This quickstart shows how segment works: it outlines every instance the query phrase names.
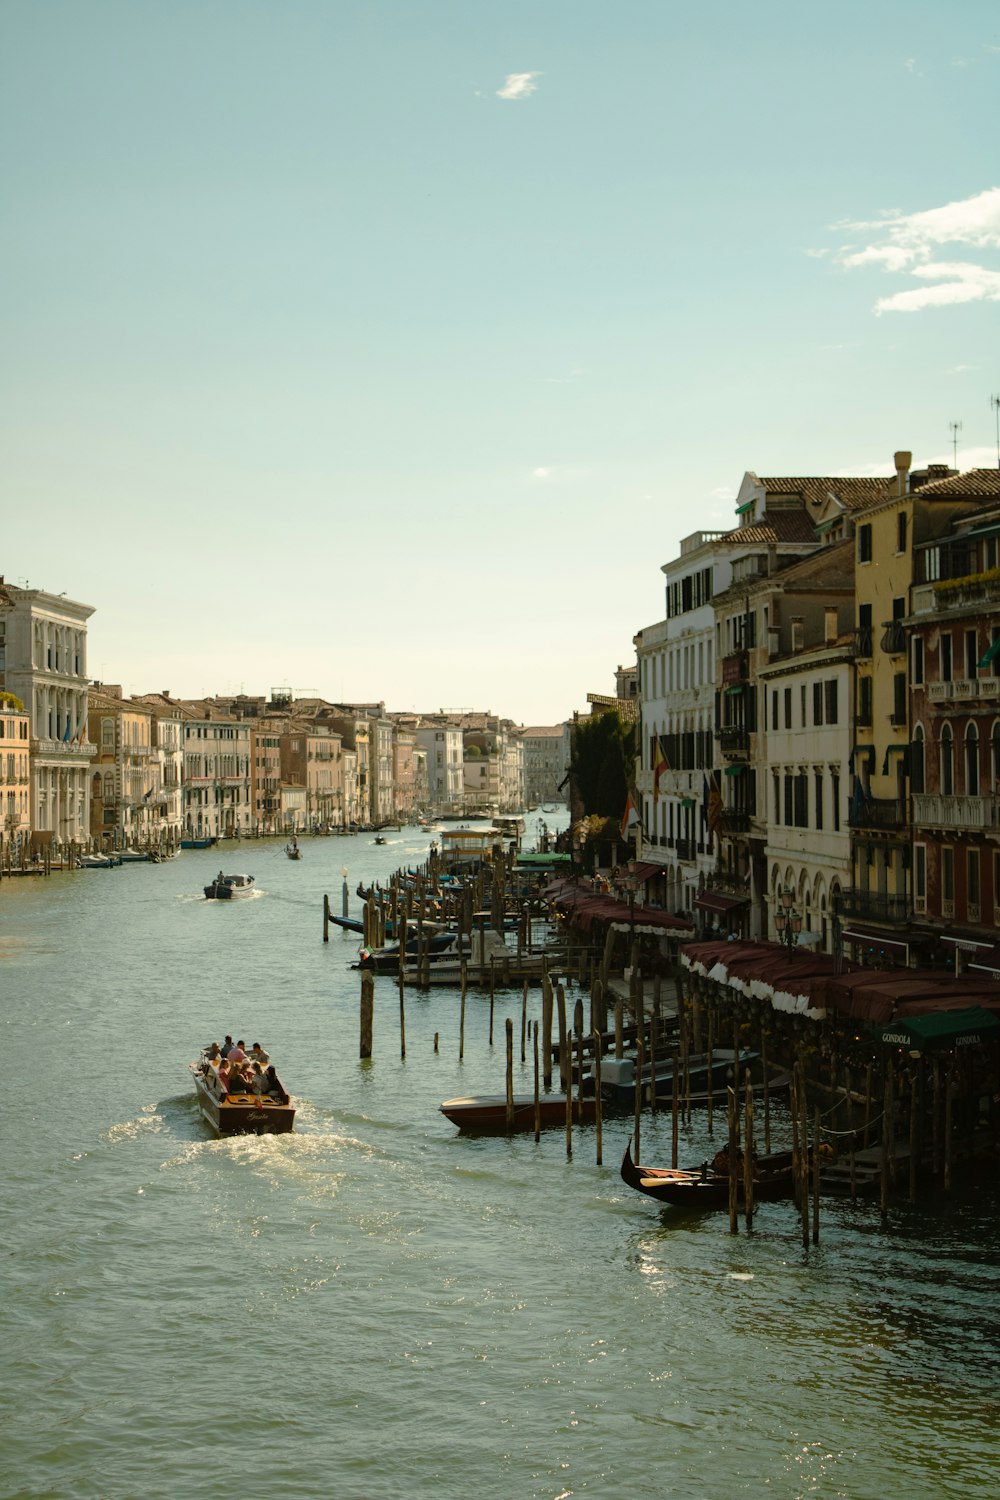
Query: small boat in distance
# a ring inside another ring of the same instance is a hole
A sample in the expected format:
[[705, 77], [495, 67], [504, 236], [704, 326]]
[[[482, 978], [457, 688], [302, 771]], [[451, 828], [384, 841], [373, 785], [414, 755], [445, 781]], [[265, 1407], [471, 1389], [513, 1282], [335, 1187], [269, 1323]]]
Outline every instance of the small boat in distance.
[[386, 841], [385, 837], [381, 835], [376, 835], [372, 842], [377, 845], [385, 845]]
[[213, 881], [203, 889], [206, 900], [230, 900], [249, 896], [253, 894], [255, 889], [255, 876], [244, 874], [224, 874], [221, 870]]
[[295, 1106], [278, 1078], [273, 1066], [268, 1066], [265, 1073], [259, 1076], [259, 1086], [228, 1092], [220, 1081], [217, 1067], [209, 1058], [207, 1052], [203, 1052], [199, 1060], [188, 1065], [194, 1079], [199, 1112], [217, 1135], [286, 1133], [292, 1130], [295, 1114]]
[[122, 858], [116, 853], [110, 854], [82, 854], [78, 856], [78, 866], [85, 869], [90, 868], [113, 868], [122, 865]]
[[215, 845], [217, 841], [216, 837], [212, 836], [207, 836], [203, 837], [196, 837], [182, 838], [179, 846], [183, 849], [202, 849], [211, 847]]
[[293, 835], [291, 842], [285, 846], [285, 852], [288, 858], [292, 860], [298, 860], [302, 858], [301, 850], [296, 839]]

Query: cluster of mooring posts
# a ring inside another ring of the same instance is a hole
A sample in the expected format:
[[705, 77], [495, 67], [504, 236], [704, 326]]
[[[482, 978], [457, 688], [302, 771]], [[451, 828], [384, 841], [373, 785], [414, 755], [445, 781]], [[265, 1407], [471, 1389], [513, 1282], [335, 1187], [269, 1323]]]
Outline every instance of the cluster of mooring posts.
[[[822, 1193], [878, 1193], [883, 1217], [901, 1189], [915, 1202], [929, 1181], [946, 1191], [971, 1144], [962, 1059], [951, 1052], [925, 1059], [911, 1050], [881, 1046], [845, 1018], [817, 1021], [786, 1013], [678, 963], [676, 947], [623, 933], [614, 923], [582, 933], [565, 917], [554, 917], [537, 886], [527, 888], [514, 851], [497, 845], [489, 858], [459, 878], [443, 870], [436, 848], [417, 871], [396, 871], [386, 886], [364, 891], [364, 946], [379, 949], [391, 933], [403, 955], [393, 976], [398, 987], [400, 1050], [405, 1058], [405, 988], [447, 982], [459, 990], [458, 1051], [464, 1058], [468, 986], [489, 987], [488, 1042], [494, 1046], [496, 989], [522, 985], [520, 1016], [505, 1016], [505, 1109], [487, 1129], [512, 1132], [564, 1121], [566, 1153], [572, 1156], [574, 1124], [593, 1123], [597, 1164], [603, 1164], [603, 1114], [631, 1115], [634, 1157], [640, 1161], [643, 1118], [671, 1111], [670, 1168], [678, 1169], [681, 1133], [698, 1110], [709, 1136], [724, 1134], [729, 1163], [729, 1230], [754, 1225], [757, 1146], [770, 1156], [776, 1121], [790, 1141], [790, 1192], [799, 1213], [803, 1246], [819, 1242]], [[429, 939], [444, 930], [469, 939], [469, 946], [441, 981], [435, 978]], [[361, 969], [360, 1056], [373, 1056], [375, 972]], [[514, 1095], [514, 1063], [518, 1049], [521, 1066], [533, 1060], [533, 1099]], [[511, 942], [486, 954], [486, 933], [505, 935]], [[540, 989], [540, 1017], [529, 1015], [529, 992]], [[332, 911], [324, 896], [323, 939], [328, 942]], [[348, 892], [345, 877], [342, 914], [347, 917]]]

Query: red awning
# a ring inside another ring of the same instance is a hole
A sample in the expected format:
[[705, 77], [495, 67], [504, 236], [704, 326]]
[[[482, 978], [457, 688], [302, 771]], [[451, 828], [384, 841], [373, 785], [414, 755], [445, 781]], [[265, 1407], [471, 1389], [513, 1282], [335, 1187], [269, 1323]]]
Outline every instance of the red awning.
[[850, 928], [843, 931], [842, 936], [846, 940], [876, 948], [894, 948], [908, 952], [912, 944], [898, 939], [893, 939], [880, 932], [859, 928]]
[[693, 902], [693, 907], [721, 915], [725, 915], [742, 908], [748, 904], [748, 898], [734, 896], [720, 891], [710, 890], [705, 890], [698, 893]]
[[658, 875], [666, 875], [666, 869], [664, 865], [648, 862], [640, 862], [635, 865], [634, 877], [637, 881], [644, 883]]

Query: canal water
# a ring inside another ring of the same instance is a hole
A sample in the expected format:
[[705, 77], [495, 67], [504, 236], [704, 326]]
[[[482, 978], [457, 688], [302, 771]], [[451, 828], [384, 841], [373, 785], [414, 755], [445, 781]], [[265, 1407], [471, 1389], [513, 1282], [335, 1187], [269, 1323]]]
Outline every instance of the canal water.
[[[546, 1500], [574, 1496], [723, 1500], [744, 1495], [925, 1500], [995, 1494], [1000, 1463], [1000, 1261], [995, 1187], [958, 1197], [947, 1213], [898, 1209], [884, 1228], [875, 1205], [824, 1202], [820, 1245], [804, 1252], [791, 1205], [762, 1205], [752, 1235], [729, 1236], [726, 1214], [692, 1218], [628, 1191], [617, 1176], [629, 1122], [605, 1121], [604, 1166], [596, 1166], [594, 1130], [579, 1130], [569, 1160], [561, 1131], [511, 1139], [463, 1139], [436, 1108], [448, 1095], [504, 1089], [504, 1017], [520, 1015], [520, 990], [497, 995], [494, 1046], [489, 1045], [489, 995], [469, 993], [464, 1060], [460, 1060], [457, 992], [406, 993], [406, 1059], [401, 1059], [398, 990], [377, 980], [374, 1060], [359, 1062], [357, 939], [335, 932], [322, 944], [322, 895], [339, 911], [345, 866], [356, 916], [355, 885], [424, 859], [428, 839], [408, 829], [376, 847], [368, 836], [306, 840], [297, 864], [273, 841], [186, 852], [174, 861], [0, 884], [0, 1014], [2, 1045], [0, 1249], [3, 1258], [0, 1495], [68, 1500], [228, 1500], [234, 1492], [343, 1500]], [[225, 1032], [265, 1044], [300, 1107], [292, 1136], [215, 1141], [198, 1117], [186, 1063]], [[245, 903], [206, 903], [201, 888], [220, 867], [254, 873], [259, 892]], [[644, 1125], [643, 1157], [669, 1163], [670, 1121]], [[699, 1160], [713, 1149], [700, 1119], [684, 1136], [683, 1160]], [[518, 1071], [517, 1087], [531, 1089], [531, 1062]]]

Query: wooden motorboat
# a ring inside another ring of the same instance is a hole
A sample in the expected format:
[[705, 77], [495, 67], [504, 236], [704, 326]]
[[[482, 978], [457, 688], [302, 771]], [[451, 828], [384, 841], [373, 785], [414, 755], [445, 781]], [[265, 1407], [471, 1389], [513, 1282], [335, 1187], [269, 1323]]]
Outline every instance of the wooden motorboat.
[[121, 866], [122, 858], [116, 853], [108, 854], [82, 854], [78, 856], [78, 867], [86, 869], [93, 868], [113, 868]]
[[295, 1114], [294, 1104], [278, 1078], [273, 1067], [269, 1066], [260, 1092], [226, 1092], [222, 1088], [217, 1071], [203, 1052], [200, 1060], [189, 1065], [194, 1080], [199, 1111], [217, 1135], [285, 1133], [292, 1130]]
[[[726, 1152], [721, 1150], [711, 1162], [706, 1161], [693, 1169], [678, 1169], [650, 1167], [632, 1162], [630, 1137], [620, 1169], [622, 1179], [631, 1188], [659, 1201], [681, 1206], [710, 1208], [727, 1206], [729, 1201], [730, 1177]], [[755, 1159], [752, 1187], [755, 1201], [770, 1201], [791, 1197], [794, 1188], [791, 1152], [780, 1152]], [[737, 1189], [739, 1200], [743, 1200], [743, 1173], [742, 1152], [737, 1157]]]
[[213, 881], [203, 889], [207, 900], [230, 900], [249, 896], [253, 894], [255, 889], [255, 881], [253, 875], [241, 874], [225, 874], [220, 871]]
[[[682, 1064], [678, 1072], [678, 1086], [693, 1105], [705, 1105], [710, 1095], [714, 1102], [724, 1103], [735, 1076], [736, 1054], [732, 1049], [717, 1049], [711, 1053], [689, 1057], [686, 1076]], [[635, 1058], [629, 1056], [619, 1059], [607, 1058], [602, 1062], [601, 1079], [602, 1095], [608, 1103], [630, 1105], [635, 1099]], [[750, 1080], [757, 1087], [763, 1082], [764, 1074], [761, 1055], [752, 1049], [742, 1049], [738, 1061], [740, 1081]], [[671, 1098], [674, 1084], [674, 1059], [661, 1057], [657, 1062], [655, 1073], [657, 1099], [663, 1104]], [[766, 1075], [770, 1092], [785, 1090], [789, 1083], [789, 1075], [769, 1068]], [[648, 1062], [644, 1066], [642, 1096], [647, 1103], [651, 1092], [651, 1071]], [[584, 1091], [594, 1088], [593, 1072], [584, 1079]]]
[[[461, 1130], [470, 1133], [500, 1133], [533, 1131], [535, 1126], [535, 1101], [533, 1095], [518, 1094], [513, 1096], [513, 1111], [509, 1126], [506, 1095], [461, 1096], [444, 1101], [439, 1107], [440, 1111]], [[552, 1128], [564, 1125], [566, 1120], [566, 1097], [564, 1093], [547, 1093], [539, 1096], [540, 1128]], [[593, 1122], [596, 1115], [595, 1099], [581, 1099], [574, 1097], [571, 1103], [573, 1124]]]

